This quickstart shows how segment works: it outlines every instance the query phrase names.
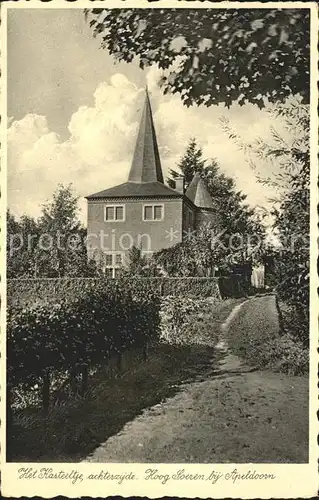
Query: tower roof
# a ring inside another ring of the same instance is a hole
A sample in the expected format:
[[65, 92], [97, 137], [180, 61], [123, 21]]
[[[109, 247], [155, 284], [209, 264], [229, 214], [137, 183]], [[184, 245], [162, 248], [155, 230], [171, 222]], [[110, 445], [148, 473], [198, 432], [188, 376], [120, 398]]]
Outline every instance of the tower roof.
[[159, 155], [150, 102], [148, 94], [146, 89], [146, 96], [139, 129], [133, 158], [127, 182], [121, 184], [104, 190], [86, 197], [88, 199], [94, 199], [132, 197], [184, 197], [182, 194], [165, 185]]
[[155, 197], [153, 198], [168, 197], [181, 198], [183, 195], [175, 190], [159, 182], [141, 183], [127, 182], [120, 185], [113, 187], [107, 189], [91, 195], [86, 197], [88, 199], [118, 198], [143, 197], [150, 198]]
[[144, 183], [153, 182], [159, 182], [164, 183], [163, 175], [160, 160], [157, 142], [153, 120], [150, 102], [147, 90], [146, 91], [146, 96], [139, 129], [137, 137], [133, 159], [129, 173], [128, 182]]
[[201, 177], [199, 173], [196, 173], [186, 192], [186, 196], [194, 203], [194, 205], [200, 208], [212, 208], [213, 206], [212, 198], [211, 197], [204, 181]]

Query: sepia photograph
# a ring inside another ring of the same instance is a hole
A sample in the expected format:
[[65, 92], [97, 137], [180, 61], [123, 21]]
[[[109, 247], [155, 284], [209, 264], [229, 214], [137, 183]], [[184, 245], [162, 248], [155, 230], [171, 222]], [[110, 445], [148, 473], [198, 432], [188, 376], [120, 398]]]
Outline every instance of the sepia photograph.
[[[6, 389], [4, 462], [16, 484], [11, 491], [8, 478], [5, 491], [41, 494], [47, 481], [47, 497], [66, 493], [60, 483], [95, 497], [93, 481], [109, 495], [108, 484], [132, 489], [137, 480], [155, 489], [153, 498], [178, 491], [184, 496], [234, 496], [227, 486], [248, 483], [253, 493], [272, 487], [271, 496], [289, 497], [290, 487], [279, 486], [280, 476], [276, 465], [287, 466], [285, 480], [297, 481], [297, 465], [306, 473], [303, 492], [316, 495], [315, 415], [317, 326], [315, 317], [316, 273], [316, 213], [316, 92], [312, 86], [316, 79], [317, 8], [314, 4], [293, 2], [218, 6], [185, 2], [146, 4], [100, 2], [51, 7], [32, 3], [5, 6], [2, 34], [5, 39], [5, 145], [5, 165], [2, 177], [4, 231], [2, 318]], [[206, 489], [223, 483], [224, 495]], [[134, 472], [134, 464], [141, 466], [141, 473]], [[140, 494], [151, 496], [141, 485]]]

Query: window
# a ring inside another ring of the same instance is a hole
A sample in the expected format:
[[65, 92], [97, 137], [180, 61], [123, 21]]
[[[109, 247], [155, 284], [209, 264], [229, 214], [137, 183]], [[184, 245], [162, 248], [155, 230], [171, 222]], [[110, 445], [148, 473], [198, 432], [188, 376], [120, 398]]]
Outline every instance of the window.
[[112, 256], [112, 254], [106, 254], [105, 257], [105, 265], [108, 266], [112, 266], [113, 261]]
[[123, 253], [106, 253], [105, 256], [105, 273], [106, 277], [113, 278], [118, 277], [121, 268], [123, 264]]
[[120, 271], [122, 271], [118, 268], [114, 268], [114, 276], [112, 277], [116, 278], [120, 277]]
[[154, 206], [154, 219], [157, 220], [161, 220], [162, 218], [162, 206]]
[[113, 269], [111, 268], [105, 268], [105, 276], [108, 278], [113, 278]]
[[105, 208], [105, 221], [124, 221], [125, 219], [125, 209], [124, 205], [106, 205]]
[[143, 208], [143, 220], [146, 221], [154, 221], [163, 220], [164, 218], [164, 205], [144, 205]]
[[141, 254], [141, 255], [143, 258], [150, 259], [152, 257], [153, 251], [147, 250], [143, 251], [142, 249]]
[[151, 206], [145, 206], [144, 209], [144, 220], [152, 220], [153, 216], [153, 207]]
[[121, 266], [122, 264], [122, 254], [115, 254], [115, 265], [117, 265]]

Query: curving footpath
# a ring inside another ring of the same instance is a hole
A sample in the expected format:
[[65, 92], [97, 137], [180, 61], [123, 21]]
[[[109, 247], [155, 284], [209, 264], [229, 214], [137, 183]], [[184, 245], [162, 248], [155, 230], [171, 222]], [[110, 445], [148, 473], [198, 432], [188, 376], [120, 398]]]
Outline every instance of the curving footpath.
[[274, 296], [264, 296], [251, 299], [236, 307], [222, 326], [220, 342], [217, 347], [219, 351], [218, 362], [212, 360], [213, 370], [206, 379], [184, 384], [178, 394], [162, 403], [145, 410], [142, 414], [124, 426], [123, 430], [110, 438], [86, 458], [85, 462], [186, 463], [246, 463], [251, 462], [268, 463], [300, 463], [308, 461], [308, 377], [296, 377], [264, 371], [258, 371], [244, 364], [241, 359], [229, 353], [223, 332], [228, 329], [236, 329], [236, 319], [240, 314], [248, 329], [262, 328], [265, 333], [270, 329], [279, 328], [278, 319]]

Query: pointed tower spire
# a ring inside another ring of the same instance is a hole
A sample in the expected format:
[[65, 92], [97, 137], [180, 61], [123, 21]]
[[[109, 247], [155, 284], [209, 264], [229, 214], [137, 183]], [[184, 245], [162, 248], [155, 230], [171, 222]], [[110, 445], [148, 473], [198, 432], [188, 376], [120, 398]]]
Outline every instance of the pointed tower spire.
[[128, 181], [137, 183], [158, 182], [164, 183], [158, 148], [151, 107], [147, 87], [146, 88], [146, 93], [145, 102], [138, 133], [136, 143], [132, 164], [129, 174]]
[[197, 172], [189, 186], [186, 192], [186, 196], [194, 203], [194, 205], [200, 208], [212, 208], [213, 204], [212, 199], [204, 181], [201, 177], [199, 173]]

